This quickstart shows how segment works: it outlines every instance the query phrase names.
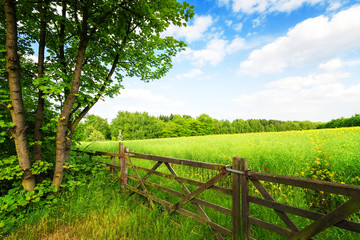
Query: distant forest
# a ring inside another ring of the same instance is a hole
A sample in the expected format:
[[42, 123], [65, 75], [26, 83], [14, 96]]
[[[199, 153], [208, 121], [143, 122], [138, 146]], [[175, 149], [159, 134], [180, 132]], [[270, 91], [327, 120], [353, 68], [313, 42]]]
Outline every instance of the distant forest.
[[138, 112], [133, 113], [127, 112], [119, 112], [116, 118], [109, 124], [107, 120], [95, 115], [91, 115], [87, 116], [84, 122], [79, 124], [75, 133], [74, 138], [79, 141], [114, 140], [130, 140], [141, 139], [164, 138], [174, 137], [197, 136], [220, 134], [253, 133], [256, 132], [275, 132], [297, 130], [304, 130], [315, 129], [324, 124], [307, 121], [282, 121], [276, 120], [254, 119], [245, 120], [241, 119], [237, 119], [231, 122], [228, 120], [221, 120], [213, 119], [205, 113], [196, 118], [186, 115], [175, 115], [154, 117], [145, 112], [142, 113]]
[[360, 114], [356, 114], [350, 118], [346, 118], [342, 117], [337, 119], [334, 119], [326, 123], [323, 123], [318, 126], [319, 129], [328, 128], [336, 128], [349, 127], [360, 126]]

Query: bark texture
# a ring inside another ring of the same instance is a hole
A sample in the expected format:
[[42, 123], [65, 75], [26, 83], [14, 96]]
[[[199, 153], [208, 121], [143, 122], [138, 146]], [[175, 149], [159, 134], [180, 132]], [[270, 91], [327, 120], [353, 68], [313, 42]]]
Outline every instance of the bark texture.
[[13, 0], [5, 0], [3, 1], [6, 19], [6, 71], [8, 75], [11, 103], [11, 107], [9, 107], [11, 114], [12, 120], [15, 126], [13, 128], [9, 129], [14, 140], [19, 161], [19, 165], [24, 172], [22, 179], [22, 185], [25, 190], [34, 190], [35, 184], [35, 177], [30, 173], [31, 165], [27, 136], [26, 136], [25, 115], [20, 77], [20, 69], [19, 56], [17, 52], [17, 25], [15, 3]]

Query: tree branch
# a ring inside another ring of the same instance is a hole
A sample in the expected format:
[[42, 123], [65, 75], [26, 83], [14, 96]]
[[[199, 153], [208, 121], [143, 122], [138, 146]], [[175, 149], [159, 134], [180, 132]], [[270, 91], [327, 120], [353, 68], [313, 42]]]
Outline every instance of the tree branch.
[[105, 89], [107, 84], [110, 80], [113, 74], [114, 73], [119, 60], [119, 53], [117, 53], [114, 59], [111, 70], [109, 71], [108, 75], [104, 81], [104, 83], [100, 89], [98, 93], [94, 98], [94, 101], [86, 106], [79, 115], [72, 123], [70, 131], [73, 132], [75, 129], [77, 125], [81, 120], [88, 112], [100, 98]]

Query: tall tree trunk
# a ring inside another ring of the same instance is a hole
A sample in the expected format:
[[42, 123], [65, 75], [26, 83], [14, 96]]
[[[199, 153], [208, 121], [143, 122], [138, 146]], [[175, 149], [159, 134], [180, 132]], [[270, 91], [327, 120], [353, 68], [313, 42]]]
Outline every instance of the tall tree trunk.
[[[79, 90], [81, 73], [82, 68], [88, 41], [89, 39], [87, 35], [88, 31], [87, 15], [88, 13], [88, 6], [83, 6], [83, 19], [79, 45], [72, 83], [72, 86], [69, 94], [66, 99], [59, 118], [57, 128], [56, 155], [56, 161], [54, 174], [52, 184], [59, 190], [61, 185], [64, 173], [63, 165], [67, 160], [68, 154], [66, 153], [67, 143], [69, 139], [67, 136], [69, 131], [68, 126], [70, 119], [71, 111], [74, 105]], [[70, 143], [71, 145], [71, 138]]]
[[[37, 141], [43, 141], [43, 133], [41, 129], [43, 124], [45, 104], [45, 99], [43, 98], [44, 94], [42, 90], [38, 89], [38, 103], [36, 113], [36, 119], [34, 129], [34, 161], [38, 161], [42, 159], [42, 154], [41, 143], [37, 143]], [[43, 78], [44, 68], [45, 48], [46, 26], [46, 19], [47, 6], [43, 7], [39, 3], [39, 10], [41, 15], [40, 32], [39, 46], [38, 61], [38, 78]]]
[[80, 85], [80, 79], [81, 73], [82, 63], [84, 59], [86, 47], [86, 43], [83, 41], [81, 41], [79, 46], [77, 60], [76, 64], [72, 83], [72, 87], [68, 96], [65, 102], [58, 121], [57, 130], [56, 153], [56, 161], [55, 170], [52, 182], [55, 187], [59, 189], [63, 178], [64, 170], [63, 166], [66, 161], [68, 156], [66, 153], [66, 144], [68, 140], [67, 133], [68, 129], [67, 127], [70, 120], [70, 114], [78, 93]]
[[10, 110], [12, 119], [15, 126], [10, 130], [14, 139], [20, 167], [24, 172], [22, 179], [22, 185], [25, 190], [34, 190], [35, 184], [35, 179], [30, 171], [31, 165], [27, 136], [26, 137], [25, 114], [22, 96], [22, 89], [20, 79], [20, 68], [19, 57], [17, 53], [17, 26], [15, 4], [13, 0], [5, 0], [3, 1], [6, 19], [6, 69], [8, 76], [10, 92], [11, 104]]
[[[59, 39], [60, 43], [59, 48], [59, 56], [58, 56], [60, 64], [61, 64], [61, 70], [64, 74], [64, 76], [67, 76], [67, 72], [65, 56], [65, 22], [66, 16], [67, 4], [65, 0], [62, 4], [62, 19], [58, 22], [60, 22], [60, 28]], [[68, 95], [70, 90], [67, 86], [64, 90], [64, 98], [65, 100]], [[66, 80], [66, 82], [69, 81], [71, 80]]]

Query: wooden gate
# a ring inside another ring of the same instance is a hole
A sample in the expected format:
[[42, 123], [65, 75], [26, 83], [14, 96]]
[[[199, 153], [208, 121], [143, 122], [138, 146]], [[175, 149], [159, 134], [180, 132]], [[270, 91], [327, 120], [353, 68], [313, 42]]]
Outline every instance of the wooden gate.
[[[348, 230], [353, 232], [360, 233], [360, 223], [344, 220], [350, 215], [360, 210], [360, 187], [351, 185], [335, 183], [324, 181], [285, 176], [258, 172], [248, 171], [247, 160], [244, 158], [240, 159], [242, 171], [238, 173], [240, 177], [242, 210], [242, 219], [243, 239], [253, 239], [251, 236], [250, 226], [255, 225], [287, 237], [290, 240], [300, 240], [310, 239], [314, 236], [332, 226]], [[291, 206], [277, 202], [275, 200], [260, 181], [276, 183], [308, 189], [327, 192], [351, 197], [350, 200], [326, 214], [296, 207]], [[249, 205], [250, 203], [272, 208], [285, 224], [286, 228], [255, 218], [250, 215], [250, 210]], [[287, 214], [288, 213], [310, 219], [315, 221], [301, 230]], [[261, 198], [249, 195], [249, 183], [253, 184], [263, 197]]]
[[[129, 189], [132, 194], [136, 193], [146, 197], [153, 208], [156, 202], [166, 207], [164, 214], [171, 214], [175, 211], [210, 227], [218, 239], [224, 239], [224, 236], [236, 239], [252, 239], [250, 227], [254, 225], [287, 237], [289, 240], [309, 239], [328, 228], [334, 226], [354, 232], [360, 233], [360, 223], [346, 220], [348, 216], [360, 210], [360, 187], [358, 186], [286, 176], [251, 171], [245, 158], [234, 157], [232, 166], [151, 155], [131, 152], [120, 143], [118, 153], [96, 152], [90, 152], [76, 151], [93, 156], [108, 156], [112, 163], [104, 163], [111, 168], [111, 176], [116, 176], [115, 170], [119, 171], [123, 189]], [[342, 195], [349, 196], [350, 200], [326, 214], [296, 207], [277, 202], [264, 186], [264, 182], [268, 182]], [[204, 182], [178, 176], [174, 169], [173, 164], [214, 171], [216, 175]], [[250, 209], [250, 204], [255, 204], [273, 209], [287, 227], [279, 226], [251, 216]], [[227, 208], [196, 197], [207, 190], [219, 192], [232, 197], [232, 209]], [[203, 209], [203, 206], [231, 217], [232, 225], [232, 230], [212, 221]], [[182, 192], [154, 183], [147, 179], [152, 175], [174, 180], [181, 186]], [[181, 198], [178, 202], [172, 203], [155, 196], [148, 190], [149, 186]], [[301, 230], [288, 215], [288, 213], [315, 221]], [[154, 166], [150, 169], [134, 165], [133, 159], [142, 159], [154, 162]], [[231, 188], [214, 185], [230, 174], [232, 175]], [[258, 190], [263, 198], [249, 195], [249, 187], [250, 183]], [[186, 204], [192, 204], [198, 213], [182, 208]], [[157, 171], [160, 166], [165, 166], [168, 173]], [[185, 183], [197, 187], [192, 193]], [[132, 186], [128, 183], [128, 179], [136, 180], [137, 184]], [[134, 176], [128, 173], [129, 168], [133, 170]], [[144, 176], [140, 177], [139, 171], [146, 172]], [[118, 167], [115, 163], [115, 158], [119, 158]]]

